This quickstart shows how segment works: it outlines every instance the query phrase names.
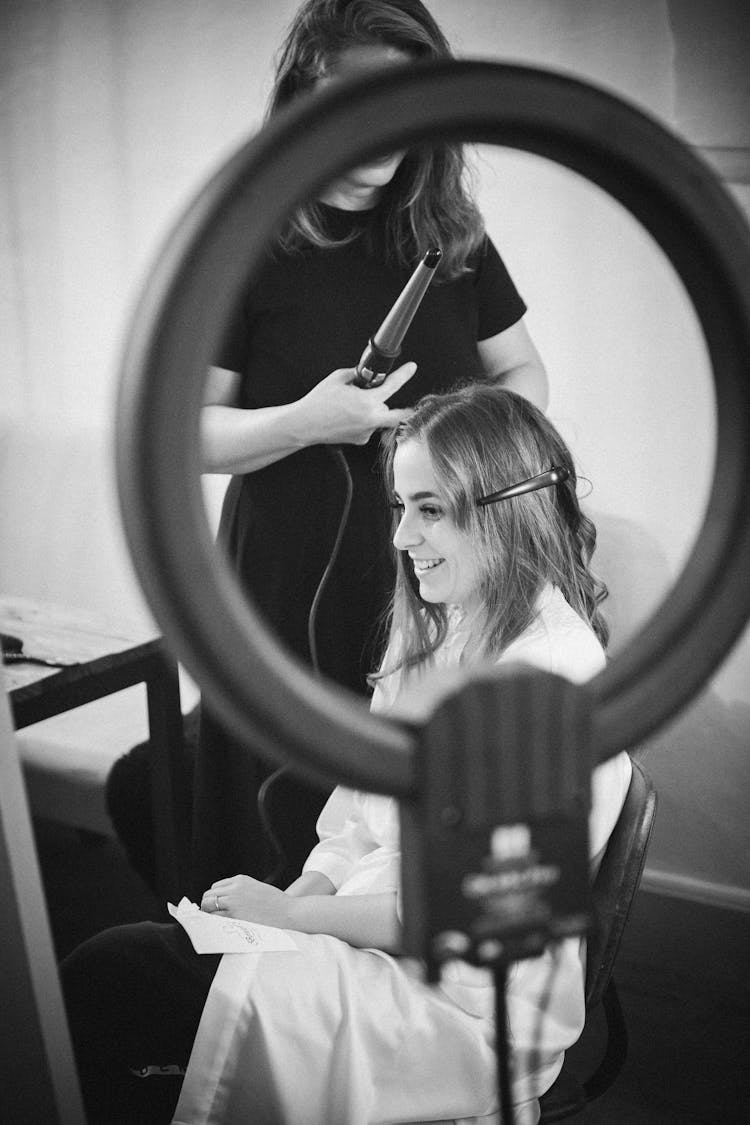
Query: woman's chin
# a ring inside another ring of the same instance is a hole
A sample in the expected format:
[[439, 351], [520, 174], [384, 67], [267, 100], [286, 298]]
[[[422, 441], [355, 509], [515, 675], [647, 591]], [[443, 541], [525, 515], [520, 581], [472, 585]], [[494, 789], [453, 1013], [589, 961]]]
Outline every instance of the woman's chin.
[[423, 601], [433, 604], [441, 603], [445, 600], [440, 594], [439, 588], [433, 583], [431, 584], [429, 580], [424, 580], [419, 577], [419, 593]]
[[371, 161], [352, 170], [347, 177], [352, 183], [361, 186], [382, 187], [387, 185], [393, 178], [405, 154], [400, 153], [396, 155], [390, 154]]

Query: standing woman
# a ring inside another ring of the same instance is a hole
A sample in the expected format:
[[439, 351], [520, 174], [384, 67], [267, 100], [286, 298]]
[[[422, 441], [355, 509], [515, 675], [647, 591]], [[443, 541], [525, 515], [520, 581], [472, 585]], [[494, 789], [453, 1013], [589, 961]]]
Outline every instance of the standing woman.
[[[547, 392], [545, 372], [524, 323], [525, 308], [466, 188], [462, 147], [456, 143], [430, 142], [385, 156], [350, 171], [296, 213], [249, 284], [208, 381], [202, 423], [204, 472], [233, 475], [223, 506], [219, 540], [241, 582], [280, 639], [298, 657], [310, 662], [307, 618], [332, 551], [345, 503], [345, 479], [330, 447], [343, 447], [353, 484], [352, 502], [338, 556], [318, 608], [315, 635], [319, 672], [355, 692], [367, 694], [366, 675], [375, 662], [374, 633], [394, 577], [385, 546], [389, 516], [379, 490], [376, 466], [381, 432], [394, 428], [422, 394], [446, 390], [468, 374], [517, 390], [544, 409]], [[445, 37], [421, 0], [308, 0], [297, 13], [279, 55], [269, 114], [335, 82], [386, 68], [452, 57]], [[199, 888], [232, 869], [265, 875], [273, 860], [254, 811], [254, 795], [272, 767], [240, 748], [205, 708], [197, 758], [193, 886]], [[354, 365], [425, 251], [436, 244], [443, 249], [439, 270], [402, 345], [405, 362], [376, 390], [353, 386]], [[295, 782], [286, 795], [289, 867], [295, 869], [314, 841], [314, 823], [325, 795]]]

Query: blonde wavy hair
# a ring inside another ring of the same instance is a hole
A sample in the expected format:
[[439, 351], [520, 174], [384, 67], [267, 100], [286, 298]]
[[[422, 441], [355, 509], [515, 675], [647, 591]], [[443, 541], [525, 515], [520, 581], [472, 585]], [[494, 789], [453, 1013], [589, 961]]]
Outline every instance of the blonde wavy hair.
[[[589, 624], [606, 648], [609, 629], [598, 608], [608, 592], [588, 567], [596, 546], [596, 529], [579, 505], [575, 465], [565, 442], [546, 416], [518, 393], [484, 383], [474, 383], [450, 393], [424, 396], [406, 421], [383, 437], [382, 456], [385, 485], [393, 495], [393, 459], [399, 444], [416, 439], [426, 447], [450, 516], [459, 530], [470, 536], [480, 572], [480, 592], [486, 613], [479, 624], [481, 649], [488, 658], [497, 658], [532, 622], [539, 592], [549, 583], [558, 588], [572, 608]], [[383, 630], [388, 637], [388, 665], [372, 676], [373, 681], [400, 670], [407, 672], [427, 662], [446, 636], [447, 607], [421, 600], [407, 553], [396, 551], [396, 584]], [[480, 497], [558, 466], [569, 473], [565, 482], [483, 507], [476, 503]]]

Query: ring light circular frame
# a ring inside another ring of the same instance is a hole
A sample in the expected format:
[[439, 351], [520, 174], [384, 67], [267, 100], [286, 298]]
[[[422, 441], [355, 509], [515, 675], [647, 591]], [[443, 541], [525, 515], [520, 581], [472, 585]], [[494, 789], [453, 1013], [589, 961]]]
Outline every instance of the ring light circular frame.
[[[309, 776], [403, 796], [415, 790], [415, 737], [407, 726], [372, 715], [355, 695], [315, 679], [305, 666], [282, 648], [214, 543], [207, 522], [200, 481], [198, 421], [205, 378], [246, 281], [288, 213], [338, 175], [377, 154], [440, 138], [501, 145], [544, 156], [585, 176], [625, 205], [669, 256], [694, 305], [706, 340], [715, 382], [718, 431], [717, 454], [708, 509], [697, 542], [676, 584], [654, 615], [603, 673], [590, 682], [596, 760], [633, 745], [681, 708], [711, 674], [750, 616], [750, 247], [746, 221], [711, 172], [680, 140], [635, 108], [583, 82], [546, 71], [486, 62], [457, 61], [400, 68], [304, 99], [304, 104], [278, 115], [212, 177], [174, 229], [146, 284], [132, 321], [123, 364], [117, 434], [118, 480], [126, 534], [146, 594], [173, 650], [237, 736]], [[679, 371], [666, 373], [679, 395]]]

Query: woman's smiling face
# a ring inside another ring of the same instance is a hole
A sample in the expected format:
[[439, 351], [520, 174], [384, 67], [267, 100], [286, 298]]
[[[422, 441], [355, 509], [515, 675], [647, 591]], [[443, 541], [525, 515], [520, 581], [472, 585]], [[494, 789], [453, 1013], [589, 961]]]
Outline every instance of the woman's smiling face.
[[418, 581], [420, 596], [427, 602], [459, 605], [467, 614], [476, 611], [481, 603], [480, 578], [472, 542], [467, 534], [459, 529], [450, 515], [446, 496], [438, 483], [426, 446], [418, 439], [408, 439], [399, 443], [394, 454], [393, 467], [395, 502], [401, 513], [401, 518], [393, 538], [394, 547], [409, 554]]

